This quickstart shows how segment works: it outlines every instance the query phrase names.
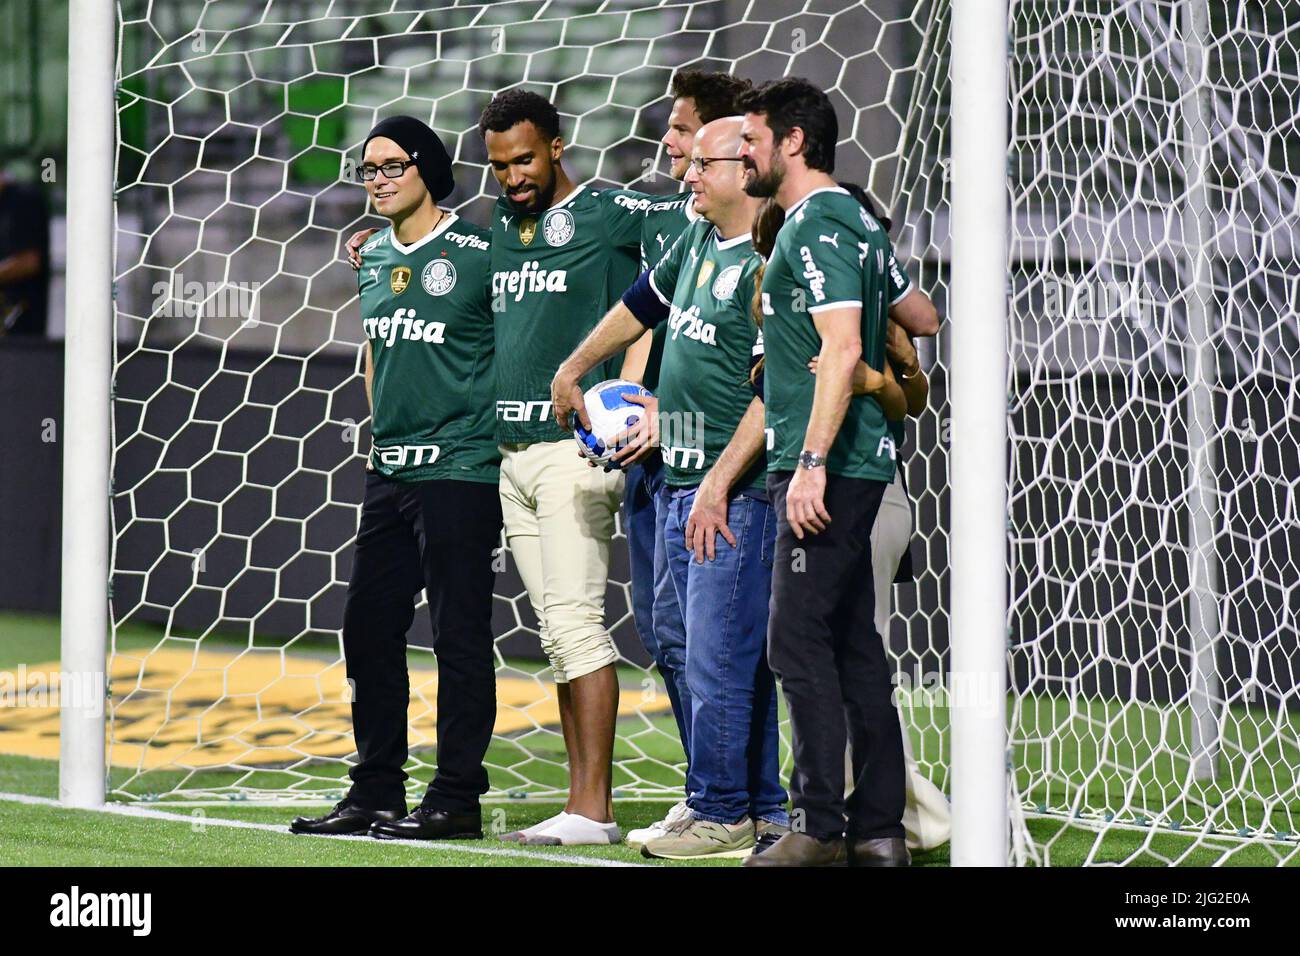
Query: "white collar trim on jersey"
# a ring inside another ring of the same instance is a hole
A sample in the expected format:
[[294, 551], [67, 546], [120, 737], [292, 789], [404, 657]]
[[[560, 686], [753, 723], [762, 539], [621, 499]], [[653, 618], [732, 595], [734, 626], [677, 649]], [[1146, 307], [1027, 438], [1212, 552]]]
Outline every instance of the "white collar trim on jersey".
[[716, 226], [713, 227], [713, 236], [717, 249], [722, 250], [732, 248], [746, 242], [750, 242], [753, 236], [749, 233], [744, 233], [727, 240], [723, 240], [720, 235]]
[[454, 221], [458, 218], [455, 212], [446, 212], [434, 229], [420, 239], [409, 245], [403, 245], [397, 240], [395, 230], [390, 236], [390, 243], [396, 251], [404, 255], [408, 255], [416, 251], [437, 237]]
[[688, 224], [695, 223], [702, 215], [695, 209], [695, 197], [693, 192], [684, 207], [684, 211]]
[[572, 192], [563, 200], [536, 214], [538, 217], [542, 217], [552, 210], [563, 208], [573, 202], [584, 189], [586, 187], [580, 186], [576, 186]]
[[793, 216], [796, 212], [814, 196], [820, 193], [829, 192], [834, 192], [848, 195], [848, 191], [841, 187], [837, 186], [831, 187], [820, 187], [809, 192], [802, 197], [785, 212], [787, 217]]

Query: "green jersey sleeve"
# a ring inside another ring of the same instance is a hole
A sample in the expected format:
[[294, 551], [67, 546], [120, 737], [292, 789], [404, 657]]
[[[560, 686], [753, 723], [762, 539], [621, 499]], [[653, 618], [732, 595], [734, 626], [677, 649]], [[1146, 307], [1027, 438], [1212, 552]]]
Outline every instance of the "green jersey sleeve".
[[906, 296], [913, 288], [909, 275], [898, 261], [891, 244], [888, 255], [887, 266], [888, 291], [889, 293], [888, 304], [892, 306]]
[[890, 266], [893, 261], [892, 250], [887, 239], [882, 237], [877, 241], [868, 236], [868, 242], [863, 245], [860, 270], [863, 307], [861, 318], [861, 330], [863, 358], [873, 369], [884, 369], [886, 332], [888, 320], [888, 308], [893, 299], [897, 285]]
[[791, 249], [793, 261], [794, 295], [803, 295], [803, 310], [811, 314], [837, 308], [860, 308], [862, 304], [862, 249], [856, 239], [856, 233], [834, 219], [821, 217], [810, 217], [796, 223]]
[[683, 261], [693, 247], [692, 230], [688, 229], [673, 243], [668, 252], [650, 271], [650, 283], [656, 295], [664, 305], [670, 305], [673, 299], [676, 286], [682, 267]]
[[641, 249], [642, 229], [647, 211], [654, 202], [663, 197], [626, 189], [610, 189], [599, 192], [598, 196], [601, 201], [601, 211], [606, 233], [613, 247], [632, 251], [639, 262], [642, 258]]

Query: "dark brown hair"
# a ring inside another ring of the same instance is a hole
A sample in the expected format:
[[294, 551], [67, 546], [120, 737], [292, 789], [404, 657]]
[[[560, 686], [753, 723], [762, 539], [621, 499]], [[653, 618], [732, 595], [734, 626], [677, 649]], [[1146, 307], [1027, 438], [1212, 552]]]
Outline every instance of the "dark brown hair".
[[739, 97], [753, 88], [750, 81], [727, 73], [689, 69], [676, 72], [671, 80], [671, 94], [674, 99], [690, 98], [702, 123], [708, 123], [720, 118], [740, 114]]
[[788, 137], [794, 128], [800, 128], [804, 135], [803, 155], [807, 168], [827, 172], [833, 171], [838, 134], [838, 120], [833, 106], [827, 94], [804, 78], [786, 77], [765, 84], [746, 93], [741, 97], [739, 105], [743, 112], [764, 115], [777, 144]]

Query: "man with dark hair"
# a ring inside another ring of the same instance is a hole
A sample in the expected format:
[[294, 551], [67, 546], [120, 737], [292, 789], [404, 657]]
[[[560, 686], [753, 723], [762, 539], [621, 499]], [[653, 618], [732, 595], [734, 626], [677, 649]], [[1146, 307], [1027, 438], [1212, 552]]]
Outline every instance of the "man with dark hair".
[[[834, 156], [839, 127], [834, 108], [825, 93], [801, 78], [787, 77], [750, 90], [740, 97], [739, 106], [747, 114], [761, 117], [773, 145], [768, 168], [758, 173], [751, 164], [749, 190], [753, 196], [775, 196], [786, 172], [786, 150], [775, 148], [775, 144], [790, 143], [791, 155], [800, 155], [800, 166], [810, 172], [830, 173], [834, 166]], [[797, 129], [799, 135], [791, 141]]]
[[[853, 375], [859, 359], [883, 376], [890, 292], [887, 264], [892, 253], [886, 232], [831, 175], [839, 126], [829, 97], [805, 80], [787, 77], [742, 96], [746, 190], [754, 196], [773, 196], [787, 214], [765, 269], [760, 299], [764, 322], [768, 489], [779, 520], [768, 636], [769, 661], [786, 697], [792, 727], [792, 830], [762, 854], [746, 859], [746, 866], [867, 865], [907, 865], [909, 859], [904, 841], [904, 756], [886, 656], [874, 622], [871, 532], [883, 495], [895, 472], [895, 448], [883, 409], [874, 396], [853, 394]], [[844, 751], [851, 744], [855, 787], [846, 801], [844, 794]], [[809, 375], [808, 362], [816, 357], [817, 374]], [[933, 328], [914, 328], [914, 334], [932, 334]]]
[[13, 180], [0, 171], [0, 335], [45, 335], [47, 330], [47, 308], [49, 273], [49, 210], [40, 188]]
[[[556, 369], [636, 276], [645, 210], [654, 197], [626, 190], [595, 190], [574, 185], [561, 162], [565, 146], [555, 105], [537, 94], [516, 88], [496, 95], [479, 121], [490, 165], [503, 191], [492, 213], [492, 291], [497, 343], [496, 432], [502, 455], [500, 491], [508, 542], [539, 623], [542, 646], [553, 667], [570, 772], [570, 793], [564, 812], [504, 838], [532, 844], [601, 844], [620, 840], [611, 802], [612, 751], [619, 690], [614, 665], [619, 656], [604, 624], [609, 548], [623, 491], [622, 471], [588, 468], [573, 445], [571, 432], [552, 421], [550, 383]], [[611, 360], [594, 368], [582, 380], [583, 389], [614, 376], [617, 367]]]
[[[347, 797], [322, 817], [294, 819], [292, 832], [317, 834], [368, 833], [379, 838], [453, 839], [482, 837], [479, 799], [490, 783], [483, 762], [495, 722], [495, 664], [491, 614], [495, 571], [492, 559], [502, 525], [492, 410], [494, 330], [487, 292], [490, 263], [487, 232], [436, 205], [454, 189], [451, 161], [434, 131], [415, 117], [397, 116], [380, 121], [367, 138], [358, 172], [376, 211], [391, 224], [361, 249], [364, 265], [358, 276], [373, 447], [367, 463], [364, 498], [343, 619], [343, 638], [358, 758]], [[418, 809], [407, 816], [405, 797], [409, 693], [405, 637], [414, 617], [414, 598], [423, 586], [427, 597], [439, 675], [437, 698], [437, 772]]]

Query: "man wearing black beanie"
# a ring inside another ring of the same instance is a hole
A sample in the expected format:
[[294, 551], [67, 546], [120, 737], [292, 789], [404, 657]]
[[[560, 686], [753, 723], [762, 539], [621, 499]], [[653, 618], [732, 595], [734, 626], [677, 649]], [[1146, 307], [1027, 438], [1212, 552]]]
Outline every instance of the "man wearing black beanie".
[[383, 119], [372, 128], [363, 145], [363, 156], [368, 152], [372, 141], [383, 138], [391, 141], [412, 160], [427, 189], [431, 202], [436, 203], [450, 195], [455, 186], [450, 158], [438, 135], [427, 125], [414, 117], [401, 115]]
[[[494, 332], [488, 292], [490, 268], [489, 233], [436, 206], [454, 189], [450, 158], [434, 131], [414, 117], [398, 116], [382, 120], [367, 137], [359, 173], [376, 211], [391, 222], [363, 247], [359, 283], [367, 392], [372, 414], [372, 447], [343, 623], [343, 638], [358, 758], [348, 796], [322, 818], [297, 818], [290, 829], [300, 833], [368, 833], [379, 838], [453, 839], [482, 837], [479, 799], [489, 785], [483, 762], [495, 720], [495, 675], [491, 609], [494, 580], [493, 555], [503, 523], [498, 491], [499, 455], [494, 437]], [[436, 775], [418, 808], [407, 816], [405, 799], [409, 689], [405, 638], [414, 618], [413, 600], [423, 586], [427, 597], [438, 664]]]

